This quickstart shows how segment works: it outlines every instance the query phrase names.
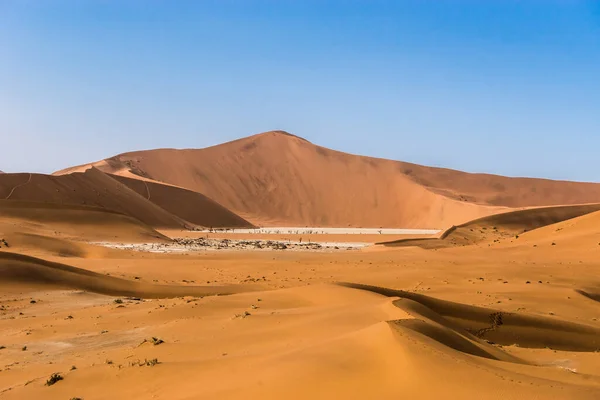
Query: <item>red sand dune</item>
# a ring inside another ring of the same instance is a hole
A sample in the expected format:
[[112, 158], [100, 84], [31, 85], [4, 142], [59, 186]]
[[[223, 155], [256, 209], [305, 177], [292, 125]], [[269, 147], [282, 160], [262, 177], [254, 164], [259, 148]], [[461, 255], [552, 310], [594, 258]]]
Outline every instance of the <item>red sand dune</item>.
[[38, 174], [4, 174], [0, 179], [0, 199], [75, 205], [83, 205], [99, 207], [119, 212], [133, 217], [151, 226], [160, 227], [181, 227], [185, 226], [185, 221], [169, 213], [107, 175], [96, 169], [89, 169], [83, 173], [79, 173], [61, 176], [53, 176]]
[[[182, 187], [202, 193], [236, 213], [259, 225], [386, 227], [442, 228], [517, 207], [521, 207], [600, 202], [600, 184], [565, 182], [540, 179], [511, 178], [484, 174], [471, 174], [452, 170], [427, 167], [401, 162], [353, 155], [327, 149], [285, 132], [273, 131], [203, 149], [163, 149], [125, 153], [94, 164], [103, 171], [128, 176], [134, 175]], [[79, 170], [83, 167], [74, 167], [56, 174]]]
[[[161, 228], [177, 228], [192, 227], [196, 225], [206, 226], [247, 227], [252, 225], [204, 196], [177, 188], [154, 183], [132, 182], [120, 177], [117, 180], [93, 167], [83, 172], [57, 176], [34, 174], [3, 174], [0, 180], [0, 199], [41, 202], [54, 204], [83, 205], [99, 207], [131, 216], [148, 225]], [[140, 184], [146, 192], [146, 185], [154, 196], [152, 200], [147, 199], [147, 193], [138, 193]]]

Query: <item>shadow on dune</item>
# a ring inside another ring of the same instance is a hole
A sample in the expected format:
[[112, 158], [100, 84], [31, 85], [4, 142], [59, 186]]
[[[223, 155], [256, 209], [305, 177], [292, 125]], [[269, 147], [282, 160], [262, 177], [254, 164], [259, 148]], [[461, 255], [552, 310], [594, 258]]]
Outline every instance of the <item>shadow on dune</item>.
[[11, 243], [11, 247], [24, 248], [31, 248], [46, 251], [61, 257], [75, 257], [82, 258], [86, 257], [88, 253], [82, 244], [64, 239], [40, 235], [28, 233], [15, 232], [15, 233], [7, 235], [9, 242]]
[[439, 237], [431, 238], [423, 238], [401, 239], [396, 241], [376, 243], [391, 247], [406, 247], [415, 246], [427, 249], [437, 249], [458, 246], [463, 246], [486, 242], [494, 242], [502, 239], [513, 238], [517, 235], [546, 226], [592, 213], [600, 210], [600, 204], [585, 204], [581, 205], [558, 206], [534, 208], [500, 213], [470, 221], [461, 225], [453, 226], [443, 232]]
[[600, 292], [599, 292], [589, 289], [581, 290], [583, 289], [577, 289], [576, 292], [590, 299], [595, 301], [600, 302]]
[[442, 300], [420, 294], [374, 286], [350, 283], [338, 283], [343, 286], [356, 289], [365, 290], [390, 297], [400, 297], [393, 304], [425, 322], [393, 322], [398, 326], [418, 332], [456, 349], [475, 355], [487, 354], [487, 358], [506, 359], [505, 353], [499, 354], [491, 343], [503, 345], [516, 345], [529, 348], [549, 348], [557, 350], [591, 352], [600, 350], [600, 329], [585, 325], [545, 317], [507, 312]]
[[20, 284], [38, 288], [49, 288], [76, 289], [114, 296], [132, 296], [146, 298], [163, 298], [188, 296], [224, 295], [257, 290], [249, 286], [234, 285], [226, 286], [191, 286], [157, 285], [139, 282], [135, 282], [108, 276], [76, 267], [15, 253], [0, 252], [0, 284]]

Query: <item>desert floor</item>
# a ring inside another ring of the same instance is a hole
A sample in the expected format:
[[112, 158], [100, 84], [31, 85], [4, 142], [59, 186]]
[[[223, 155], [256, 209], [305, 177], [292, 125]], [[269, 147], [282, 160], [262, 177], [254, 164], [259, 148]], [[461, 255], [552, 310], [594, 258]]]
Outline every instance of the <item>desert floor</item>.
[[[144, 296], [108, 296], [49, 279], [0, 280], [0, 399], [226, 399], [230, 398], [291, 399], [321, 398], [600, 399], [600, 245], [532, 239], [434, 250], [374, 247], [343, 252], [241, 251], [213, 251], [184, 254], [156, 254], [85, 246], [83, 253], [68, 257], [46, 249], [20, 251], [28, 255], [98, 273], [105, 277], [120, 278], [144, 287]], [[225, 295], [210, 295], [209, 288], [236, 288]], [[54, 372], [64, 378], [51, 386], [45, 383]], [[168, 287], [178, 287], [177, 297], [168, 294]]]

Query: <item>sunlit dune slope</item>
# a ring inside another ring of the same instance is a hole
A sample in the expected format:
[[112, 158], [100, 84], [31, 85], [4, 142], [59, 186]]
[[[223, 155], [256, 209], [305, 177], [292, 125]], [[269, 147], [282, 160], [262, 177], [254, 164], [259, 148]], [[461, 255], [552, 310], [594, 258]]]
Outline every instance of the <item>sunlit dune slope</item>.
[[202, 193], [227, 208], [253, 222], [273, 225], [306, 226], [438, 228], [460, 223], [482, 216], [501, 211], [502, 207], [482, 206], [437, 194], [417, 183], [403, 172], [405, 164], [387, 160], [356, 156], [319, 147], [305, 140], [277, 130], [205, 149], [193, 150], [178, 150], [166, 149], [126, 153], [96, 164], [98, 168], [108, 172], [120, 174], [126, 171], [148, 178], [186, 188]]
[[[542, 179], [512, 178], [486, 174], [472, 174], [447, 169], [427, 167], [403, 162], [352, 155], [317, 146], [301, 138], [282, 131], [273, 131], [202, 149], [161, 149], [126, 153], [92, 164], [104, 171], [120, 175], [143, 177], [171, 184], [202, 193], [220, 204], [254, 223], [265, 225], [444, 228], [512, 208], [600, 202], [600, 184], [556, 181]], [[87, 166], [80, 166], [57, 172], [62, 173], [79, 170]]]
[[450, 228], [441, 234], [439, 238], [403, 239], [394, 242], [382, 243], [388, 246], [416, 246], [424, 248], [439, 248], [455, 246], [461, 246], [479, 243], [492, 243], [509, 238], [515, 238], [526, 232], [530, 235], [537, 235], [533, 232], [541, 231], [540, 235], [544, 235], [542, 228], [564, 221], [568, 224], [568, 220], [577, 221], [580, 217], [600, 210], [600, 204], [545, 207], [514, 211], [489, 216], [478, 219]]
[[594, 212], [582, 216], [557, 223], [526, 233], [522, 237], [523, 241], [530, 242], [552, 242], [577, 249], [582, 249], [586, 247], [600, 247], [600, 212]]
[[[0, 236], [10, 241], [15, 234], [24, 234], [33, 235], [30, 239], [36, 236], [48, 236], [48, 240], [65, 238], [70, 239], [89, 241], [123, 241], [144, 242], [167, 241], [168, 238], [136, 219], [123, 214], [96, 207], [7, 200], [0, 200]], [[32, 242], [21, 236], [20, 242]]]

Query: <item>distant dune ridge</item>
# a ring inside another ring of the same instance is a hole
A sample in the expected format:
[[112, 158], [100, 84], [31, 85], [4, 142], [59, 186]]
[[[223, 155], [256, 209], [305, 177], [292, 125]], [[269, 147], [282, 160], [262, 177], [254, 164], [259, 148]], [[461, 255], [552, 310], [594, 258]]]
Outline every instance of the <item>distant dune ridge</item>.
[[284, 131], [273, 131], [202, 149], [162, 149], [124, 153], [96, 163], [71, 168], [55, 173], [61, 175], [84, 170], [91, 166], [108, 173], [131, 178], [150, 180], [176, 186], [200, 193], [256, 225], [269, 226], [294, 226], [444, 228], [489, 215], [524, 207], [579, 204], [600, 202], [600, 184], [570, 182], [528, 178], [511, 178], [486, 174], [473, 174], [447, 169], [428, 167], [402, 162], [348, 154], [321, 147]]

